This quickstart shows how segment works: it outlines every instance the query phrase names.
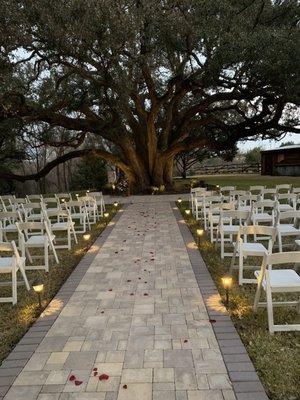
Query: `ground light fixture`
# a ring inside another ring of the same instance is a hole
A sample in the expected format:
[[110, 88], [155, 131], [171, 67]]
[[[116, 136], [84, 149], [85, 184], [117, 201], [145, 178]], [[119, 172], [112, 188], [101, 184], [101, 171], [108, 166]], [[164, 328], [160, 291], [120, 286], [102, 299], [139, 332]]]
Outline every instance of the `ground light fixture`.
[[39, 305], [40, 310], [42, 308], [41, 299], [41, 295], [44, 289], [44, 284], [43, 282], [39, 280], [35, 280], [32, 286], [35, 293], [37, 293]]
[[197, 241], [199, 247], [200, 243], [202, 237], [204, 233], [204, 230], [202, 229], [197, 229], [196, 231], [197, 237]]
[[113, 204], [116, 209], [119, 205], [119, 203], [118, 202], [114, 202]]
[[182, 203], [182, 199], [180, 196], [177, 200], [177, 203], [180, 204]]
[[106, 211], [103, 215], [105, 219], [105, 223], [107, 227], [108, 221], [109, 213], [107, 212]]
[[84, 234], [83, 237], [84, 240], [87, 241], [91, 238], [91, 235], [89, 234]]
[[233, 280], [231, 276], [227, 275], [221, 278], [221, 279], [223, 287], [225, 290], [226, 297], [225, 302], [226, 307], [228, 307], [229, 303], [229, 292], [232, 287], [233, 283]]
[[186, 216], [189, 217], [190, 217], [191, 213], [191, 210], [190, 209], [186, 209], [185, 212]]

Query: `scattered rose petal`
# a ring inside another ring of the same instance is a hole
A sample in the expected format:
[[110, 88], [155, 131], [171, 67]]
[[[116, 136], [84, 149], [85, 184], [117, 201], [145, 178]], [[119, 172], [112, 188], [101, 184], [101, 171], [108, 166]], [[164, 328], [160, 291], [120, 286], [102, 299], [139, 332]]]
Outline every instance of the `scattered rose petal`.
[[129, 280], [128, 278], [127, 282], [131, 282], [130, 278]]
[[72, 375], [69, 377], [69, 381], [73, 381], [77, 378], [73, 375]]
[[93, 371], [97, 371], [98, 370], [96, 366], [94, 369], [93, 367]]
[[143, 282], [146, 284], [147, 284], [147, 281]]
[[127, 389], [128, 386], [125, 384], [123, 385], [123, 389]]
[[185, 338], [184, 343], [187, 343], [189, 341], [186, 339]]
[[106, 374], [102, 374], [99, 376], [99, 380], [102, 380], [100, 381], [104, 380], [108, 380], [109, 378], [110, 377]]
[[101, 311], [101, 314], [104, 314], [104, 311]]
[[209, 322], [212, 323], [216, 323], [216, 320], [214, 319], [209, 319]]
[[110, 291], [112, 291], [112, 289], [107, 290]]
[[78, 386], [82, 384], [83, 382], [84, 381], [75, 380], [75, 382], [74, 382], [76, 386]]
[[144, 293], [144, 296], [148, 296], [148, 293]]
[[133, 296], [134, 294], [135, 293], [130, 293], [130, 296]]
[[93, 374], [95, 376], [97, 376], [98, 372], [95, 371]]

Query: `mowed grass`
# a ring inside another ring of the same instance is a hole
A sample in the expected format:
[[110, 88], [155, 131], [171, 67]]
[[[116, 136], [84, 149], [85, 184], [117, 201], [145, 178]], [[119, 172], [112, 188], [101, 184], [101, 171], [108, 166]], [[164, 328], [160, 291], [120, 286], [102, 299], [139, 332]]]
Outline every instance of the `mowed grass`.
[[[229, 311], [236, 328], [252, 360], [256, 370], [271, 400], [300, 400], [300, 332], [278, 332], [273, 335], [269, 334], [267, 323], [267, 314], [266, 309], [260, 307], [258, 313], [254, 313], [252, 309], [256, 288], [255, 284], [237, 285], [237, 272], [234, 271], [234, 285], [231, 291]], [[231, 258], [227, 257], [221, 261], [220, 252], [206, 235], [200, 242], [199, 250], [221, 295], [224, 296], [224, 291], [221, 284], [221, 277], [228, 273]], [[300, 323], [300, 317], [294, 308], [283, 307], [275, 309], [275, 323]], [[196, 240], [196, 230], [201, 225], [193, 218], [187, 219], [184, 210], [189, 207], [187, 202], [183, 202], [179, 208]], [[286, 299], [288, 295], [277, 295], [279, 300]], [[254, 266], [259, 264], [256, 258]], [[253, 271], [248, 272], [253, 278]], [[251, 262], [247, 259], [247, 264]]]
[[278, 184], [284, 184], [288, 183], [293, 185], [295, 187], [300, 187], [300, 177], [269, 176], [266, 176], [254, 174], [242, 174], [240, 175], [203, 175], [191, 178], [183, 179], [178, 178], [174, 179], [174, 187], [177, 193], [178, 192], [189, 190], [192, 182], [203, 181], [207, 185], [234, 186], [241, 190], [248, 190], [250, 185], [264, 185], [267, 187], [273, 187]]
[[[28, 292], [23, 284], [18, 287], [18, 303], [14, 306], [10, 303], [0, 303], [0, 364], [29, 328], [34, 322], [40, 314], [37, 296], [32, 289]], [[44, 291], [42, 297], [42, 305], [44, 309], [58, 291], [84, 255], [106, 226], [104, 220], [100, 220], [97, 224], [93, 225], [91, 231], [88, 232], [91, 236], [89, 240], [84, 240], [82, 234], [77, 234], [78, 244], [73, 243], [72, 250], [62, 249], [57, 250], [60, 263], [56, 264], [54, 258], [50, 257], [50, 263], [49, 274], [42, 270], [38, 271], [25, 271], [30, 284], [32, 284], [37, 277], [44, 282]], [[0, 297], [5, 296], [11, 296], [11, 285], [9, 286], [0, 286]], [[106, 207], [110, 215], [109, 219], [115, 215], [115, 210], [112, 206], [108, 205]], [[1, 274], [1, 282], [5, 279], [11, 280], [11, 275], [5, 275]], [[22, 282], [22, 278], [20, 272], [18, 274], [18, 281]], [[34, 264], [38, 264], [39, 260], [33, 260]], [[38, 254], [32, 251], [31, 254]]]

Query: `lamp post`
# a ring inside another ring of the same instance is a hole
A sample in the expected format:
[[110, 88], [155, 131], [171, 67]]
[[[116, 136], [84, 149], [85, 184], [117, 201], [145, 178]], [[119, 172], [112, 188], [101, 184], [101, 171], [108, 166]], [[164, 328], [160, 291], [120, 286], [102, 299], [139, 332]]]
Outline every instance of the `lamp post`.
[[44, 288], [44, 284], [40, 280], [36, 280], [33, 284], [33, 289], [35, 293], [37, 293], [39, 305], [39, 309], [41, 310], [42, 309], [41, 296], [42, 291], [43, 293]]
[[197, 236], [197, 242], [198, 246], [200, 246], [200, 242], [202, 235], [203, 237], [204, 231], [203, 229], [198, 229], [196, 230]]
[[228, 307], [229, 303], [229, 290], [231, 289], [233, 282], [233, 281], [232, 277], [227, 275], [227, 276], [222, 277], [221, 279], [223, 287], [225, 290], [226, 297], [225, 300], [225, 306]]

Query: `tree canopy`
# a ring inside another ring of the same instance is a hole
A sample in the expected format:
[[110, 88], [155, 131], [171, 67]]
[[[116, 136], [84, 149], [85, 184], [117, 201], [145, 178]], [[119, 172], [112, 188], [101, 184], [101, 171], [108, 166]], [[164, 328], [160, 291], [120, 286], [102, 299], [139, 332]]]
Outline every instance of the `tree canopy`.
[[[10, 149], [12, 140], [16, 149], [22, 149], [23, 141], [34, 139], [50, 146], [66, 146], [67, 152], [30, 177], [14, 173], [0, 174], [8, 179], [37, 179], [62, 161], [92, 153], [119, 167], [131, 183], [142, 187], [171, 183], [173, 160], [178, 153], [198, 149], [211, 150], [222, 153], [231, 152], [239, 140], [262, 138], [277, 138], [287, 132], [299, 133], [299, 70], [300, 60], [299, 13], [300, 7], [297, 0], [59, 0], [0, 0], [0, 8], [6, 11], [0, 15], [0, 124], [7, 127], [6, 143], [0, 146]], [[96, 137], [97, 146], [89, 146], [90, 137]]]

